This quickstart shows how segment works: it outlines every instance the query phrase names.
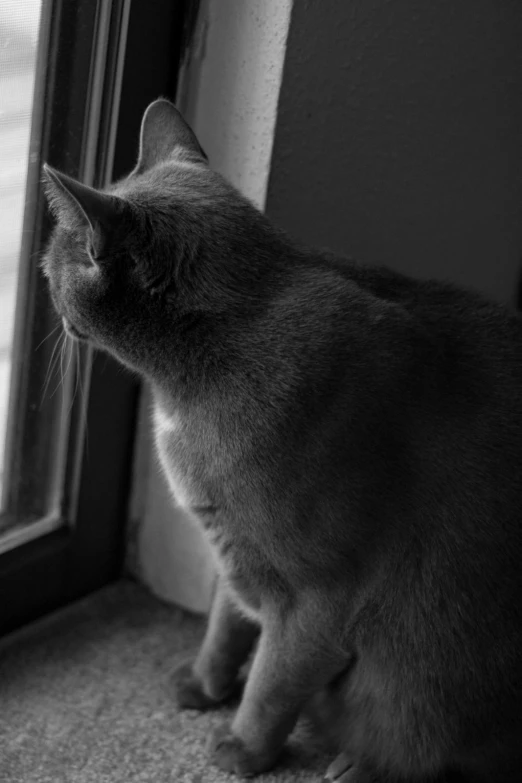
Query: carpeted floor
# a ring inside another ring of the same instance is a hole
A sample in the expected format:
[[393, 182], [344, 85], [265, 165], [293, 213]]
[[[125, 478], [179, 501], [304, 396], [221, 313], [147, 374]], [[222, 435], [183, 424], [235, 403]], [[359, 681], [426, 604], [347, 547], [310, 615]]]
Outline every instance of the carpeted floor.
[[[123, 581], [0, 642], [0, 783], [163, 783], [226, 783], [235, 779], [207, 765], [204, 747], [210, 729], [230, 714], [227, 710], [204, 714], [177, 711], [169, 682], [171, 670], [197, 647], [203, 631], [202, 621], [154, 599], [142, 587]], [[316, 751], [308, 738], [296, 732], [282, 765], [275, 772], [260, 779], [265, 783], [309, 783], [321, 780], [327, 761]]]

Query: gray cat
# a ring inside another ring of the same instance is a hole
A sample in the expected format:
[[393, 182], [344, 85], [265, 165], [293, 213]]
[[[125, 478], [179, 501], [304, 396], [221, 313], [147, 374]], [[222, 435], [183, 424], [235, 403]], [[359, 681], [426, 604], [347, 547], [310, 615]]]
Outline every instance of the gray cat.
[[211, 744], [212, 758], [222, 769], [249, 776], [272, 767], [303, 710], [314, 708], [333, 732], [339, 755], [326, 773], [331, 781], [360, 783], [372, 780], [429, 781], [456, 769], [474, 781], [522, 781], [522, 321], [502, 307], [448, 284], [416, 281], [384, 268], [370, 268], [330, 254], [298, 247], [210, 167], [194, 135], [170, 102], [153, 102], [143, 117], [139, 161], [132, 174], [102, 193], [45, 166], [45, 189], [57, 223], [43, 263], [54, 303], [68, 333], [106, 350], [150, 381], [155, 399], [154, 426], [161, 462], [175, 498], [202, 525], [213, 547], [220, 576], [204, 643], [194, 663], [177, 672], [179, 704], [201, 710], [225, 702], [238, 688], [238, 671], [254, 649], [254, 657], [233, 724], [217, 732]]

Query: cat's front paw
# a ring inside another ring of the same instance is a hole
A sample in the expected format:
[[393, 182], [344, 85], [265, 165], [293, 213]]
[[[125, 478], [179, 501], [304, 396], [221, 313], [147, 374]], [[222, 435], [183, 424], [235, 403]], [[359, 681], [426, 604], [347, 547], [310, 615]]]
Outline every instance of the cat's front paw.
[[327, 769], [324, 779], [325, 783], [375, 783], [375, 778], [359, 765], [355, 763], [351, 756], [346, 753], [340, 753], [334, 760]]
[[215, 730], [209, 741], [208, 749], [211, 761], [222, 770], [231, 773], [244, 777], [252, 777], [271, 768], [277, 760], [279, 753], [272, 753], [268, 752], [262, 753], [252, 751], [247, 748], [240, 738], [233, 734], [228, 726], [222, 726]]
[[239, 680], [225, 683], [213, 682], [209, 693], [202, 681], [194, 672], [192, 663], [188, 662], [183, 664], [175, 670], [172, 678], [176, 700], [180, 709], [193, 709], [203, 711], [217, 708], [224, 704], [240, 697], [243, 683]]
[[201, 683], [198, 678], [194, 675], [191, 663], [185, 663], [175, 671], [172, 678], [177, 705], [181, 709], [193, 709], [201, 711], [212, 709], [218, 707], [220, 702], [212, 698], [205, 693]]

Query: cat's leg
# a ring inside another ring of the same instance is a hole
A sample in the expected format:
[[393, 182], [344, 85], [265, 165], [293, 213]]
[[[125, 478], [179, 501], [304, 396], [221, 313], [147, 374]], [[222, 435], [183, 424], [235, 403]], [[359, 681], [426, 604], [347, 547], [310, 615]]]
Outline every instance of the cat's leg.
[[233, 601], [223, 580], [219, 579], [217, 584], [203, 644], [194, 662], [183, 665], [174, 674], [177, 699], [179, 707], [204, 710], [217, 706], [233, 696], [237, 688], [237, 677], [239, 670], [248, 657], [259, 633], [259, 627], [242, 615]]
[[253, 775], [269, 769], [277, 761], [287, 737], [293, 729], [303, 707], [313, 694], [327, 684], [346, 666], [349, 655], [328, 640], [335, 638], [336, 632], [327, 626], [325, 619], [315, 609], [312, 613], [306, 608], [281, 616], [264, 618], [261, 637], [239, 709], [231, 726], [219, 729], [209, 744], [214, 762], [222, 769], [242, 775]]

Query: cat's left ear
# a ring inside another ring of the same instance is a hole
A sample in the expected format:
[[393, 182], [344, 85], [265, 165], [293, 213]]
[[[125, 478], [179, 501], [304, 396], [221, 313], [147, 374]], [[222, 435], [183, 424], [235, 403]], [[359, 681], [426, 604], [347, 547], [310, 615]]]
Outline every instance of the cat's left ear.
[[118, 197], [106, 194], [87, 186], [45, 164], [43, 170], [45, 191], [51, 212], [62, 226], [72, 233], [83, 234], [87, 233], [94, 259], [103, 256], [113, 238], [120, 233], [126, 214], [126, 203]]
[[138, 163], [134, 171], [135, 174], [141, 174], [157, 164], [168, 160], [175, 153], [176, 149], [181, 149], [195, 162], [207, 163], [208, 159], [192, 130], [179, 111], [169, 100], [159, 99], [149, 105], [143, 116], [140, 135], [140, 147]]

